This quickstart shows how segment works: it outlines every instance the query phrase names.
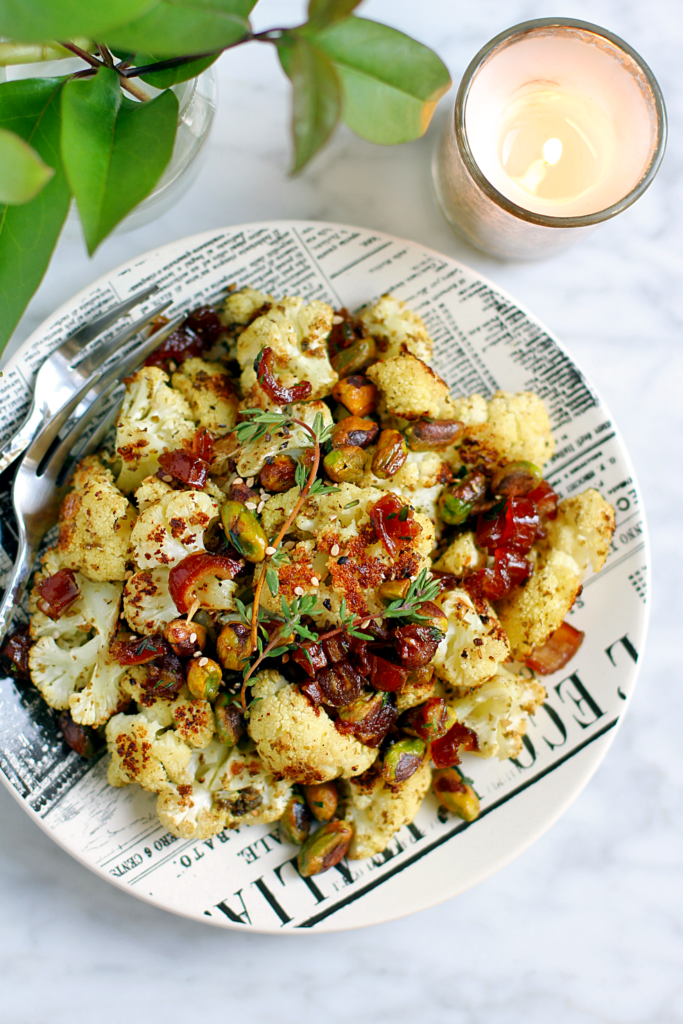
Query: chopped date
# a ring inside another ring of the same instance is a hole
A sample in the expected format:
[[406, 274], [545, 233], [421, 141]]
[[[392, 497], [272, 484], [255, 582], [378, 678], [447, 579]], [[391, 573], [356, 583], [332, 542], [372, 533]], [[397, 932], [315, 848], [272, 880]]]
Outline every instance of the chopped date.
[[79, 755], [90, 760], [95, 754], [98, 745], [96, 733], [91, 729], [74, 722], [68, 711], [63, 711], [58, 717], [58, 726], [62, 733], [66, 744]]
[[410, 623], [396, 629], [394, 635], [397, 652], [402, 665], [408, 668], [419, 668], [428, 664], [432, 659], [443, 637], [441, 633], [431, 626]]
[[305, 641], [295, 648], [290, 654], [291, 660], [304, 670], [309, 677], [314, 678], [317, 672], [327, 666], [327, 659], [320, 644], [310, 641]]
[[10, 664], [10, 673], [16, 680], [30, 680], [30, 674], [28, 657], [32, 644], [27, 625], [10, 634], [1, 649], [0, 653]]
[[255, 367], [258, 382], [275, 403], [282, 406], [304, 400], [310, 396], [312, 389], [311, 382], [305, 381], [292, 387], [285, 387], [278, 382], [274, 375], [273, 368], [274, 353], [270, 347], [265, 347], [255, 361]]
[[567, 622], [563, 622], [561, 626], [554, 632], [542, 647], [536, 649], [526, 660], [526, 664], [535, 672], [542, 675], [548, 675], [560, 670], [574, 657], [581, 645], [585, 636], [584, 632], [576, 629]]
[[477, 751], [479, 747], [477, 734], [465, 726], [456, 722], [444, 736], [432, 742], [431, 747], [432, 760], [437, 768], [451, 767], [460, 763], [459, 751], [461, 747], [464, 751]]
[[209, 307], [199, 307], [190, 313], [158, 348], [146, 359], [146, 366], [167, 366], [172, 361], [179, 364], [191, 357], [200, 356], [216, 342], [224, 328], [216, 311]]
[[406, 505], [393, 493], [387, 493], [370, 509], [370, 519], [377, 535], [388, 554], [393, 557], [397, 552], [398, 541], [412, 541], [421, 531], [419, 524], [415, 519], [412, 510]]
[[376, 693], [368, 698], [363, 697], [340, 709], [335, 725], [339, 732], [353, 735], [358, 741], [372, 747], [377, 747], [389, 732], [396, 722], [399, 714], [392, 697], [385, 693]]
[[153, 692], [154, 696], [175, 698], [185, 683], [185, 676], [181, 659], [172, 652], [168, 652], [148, 665], [145, 678], [141, 686], [148, 692]]
[[38, 609], [55, 621], [80, 597], [80, 591], [75, 579], [74, 572], [70, 569], [60, 569], [58, 572], [40, 582], [36, 589], [38, 594], [37, 605]]
[[408, 678], [408, 672], [403, 668], [374, 653], [369, 653], [368, 658], [370, 665], [369, 681], [374, 688], [386, 692], [396, 692], [401, 690]]
[[187, 556], [179, 563], [171, 569], [169, 576], [169, 592], [180, 613], [185, 615], [197, 598], [196, 591], [197, 587], [210, 578], [215, 577], [219, 579], [234, 579], [243, 567], [239, 560], [228, 556], [202, 552], [196, 552]]
[[364, 681], [358, 670], [347, 661], [340, 661], [317, 672], [315, 678], [315, 682], [322, 695], [322, 702], [333, 707], [340, 707], [358, 698], [363, 691]]
[[148, 663], [170, 652], [170, 646], [161, 634], [125, 641], [114, 641], [111, 647], [112, 656], [122, 665], [135, 665]]
[[200, 489], [204, 488], [207, 482], [209, 473], [209, 463], [199, 456], [182, 448], [169, 452], [162, 453], [159, 457], [159, 462], [162, 479], [164, 475], [170, 476], [190, 487]]
[[328, 662], [334, 663], [339, 662], [345, 659], [351, 647], [351, 639], [345, 632], [341, 632], [329, 637], [324, 637], [322, 641], [323, 649]]

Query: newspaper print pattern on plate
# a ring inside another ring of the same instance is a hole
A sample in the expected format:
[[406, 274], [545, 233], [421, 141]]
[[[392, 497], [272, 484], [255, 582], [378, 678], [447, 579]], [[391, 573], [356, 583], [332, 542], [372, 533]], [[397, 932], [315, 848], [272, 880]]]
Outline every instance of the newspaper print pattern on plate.
[[[566, 670], [547, 680], [548, 700], [530, 723], [522, 755], [513, 761], [484, 761], [467, 754], [462, 768], [472, 777], [482, 802], [482, 816], [471, 825], [439, 812], [434, 798], [427, 797], [415, 822], [399, 832], [384, 853], [366, 861], [342, 863], [322, 876], [301, 879], [295, 868], [296, 850], [281, 842], [276, 825], [229, 830], [203, 842], [178, 840], [158, 825], [153, 797], [134, 787], [113, 790], [106, 782], [106, 756], [93, 765], [77, 757], [59, 739], [52, 714], [35, 691], [0, 680], [0, 764], [3, 780], [53, 838], [88, 867], [160, 907], [221, 926], [266, 931], [348, 928], [402, 916], [456, 894], [506, 863], [546, 829], [580, 791], [606, 752], [633, 688], [647, 623], [647, 539], [635, 481], [622, 445], [593, 391], [567, 355], [531, 316], [473, 272], [421, 246], [365, 230], [313, 222], [277, 222], [206, 233], [140, 257], [97, 282], [66, 305], [32, 336], [0, 378], [0, 440], [14, 432], [27, 408], [30, 378], [44, 357], [75, 327], [146, 284], [157, 283], [161, 289], [154, 301], [171, 297], [176, 313], [218, 297], [231, 282], [280, 295], [298, 294], [354, 309], [390, 290], [422, 316], [435, 342], [435, 363], [456, 394], [531, 389], [547, 402], [558, 447], [545, 475], [563, 497], [588, 486], [596, 487], [617, 509], [617, 526], [608, 562], [598, 577], [589, 576], [570, 620], [587, 635], [579, 654]], [[11, 468], [0, 479], [1, 569], [5, 574], [14, 556], [14, 527], [9, 494]]]

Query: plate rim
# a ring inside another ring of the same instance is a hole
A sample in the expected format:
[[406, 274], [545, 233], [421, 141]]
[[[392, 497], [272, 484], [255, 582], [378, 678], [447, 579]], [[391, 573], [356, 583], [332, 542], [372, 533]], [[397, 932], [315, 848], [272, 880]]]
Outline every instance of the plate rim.
[[[633, 682], [617, 721], [606, 735], [597, 737], [596, 754], [559, 807], [544, 818], [542, 825], [534, 830], [504, 856], [454, 893], [449, 892], [410, 910], [387, 911], [379, 919], [351, 924], [330, 925], [316, 930], [318, 934], [345, 931], [387, 923], [439, 905], [474, 887], [508, 865], [542, 837], [566, 812], [592, 779], [609, 751], [622, 725], [638, 682], [650, 624], [652, 575], [650, 538], [646, 511], [638, 478], [622, 434], [601, 394], [563, 342], [523, 303], [484, 274], [457, 259], [420, 242], [372, 228], [332, 221], [303, 218], [276, 218], [217, 227], [183, 237], [148, 250], [104, 272], [65, 301], [38, 325], [12, 355], [3, 368], [0, 376], [18, 368], [19, 361], [51, 327], [57, 320], [100, 286], [108, 286], [111, 279], [127, 269], [143, 265], [152, 258], [180, 248], [186, 251], [211, 237], [242, 231], [320, 227], [351, 231], [370, 232], [380, 238], [417, 248], [464, 271], [509, 302], [547, 335], [578, 372], [611, 423], [622, 459], [630, 474], [642, 513], [644, 550], [647, 584], [647, 597], [638, 620], [640, 631], [639, 658], [633, 669]], [[280, 928], [257, 927], [200, 916], [183, 909], [163, 904], [157, 899], [131, 888], [124, 880], [111, 876], [70, 847], [24, 799], [2, 770], [0, 780], [21, 807], [49, 838], [81, 865], [116, 888], [162, 911], [223, 930], [273, 935], [311, 934], [307, 929], [296, 928], [283, 932]], [[306, 247], [311, 259], [318, 262]]]

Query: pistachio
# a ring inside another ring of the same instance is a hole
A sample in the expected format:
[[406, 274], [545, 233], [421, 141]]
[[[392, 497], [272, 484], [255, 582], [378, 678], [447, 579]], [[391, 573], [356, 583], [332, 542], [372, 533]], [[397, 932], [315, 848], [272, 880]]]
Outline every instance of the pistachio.
[[246, 728], [246, 723], [241, 708], [237, 706], [233, 697], [225, 693], [220, 693], [214, 705], [217, 737], [221, 743], [230, 746], [235, 745], [243, 734]]
[[362, 417], [375, 411], [379, 403], [379, 391], [369, 378], [362, 375], [352, 374], [339, 381], [333, 389], [332, 396], [353, 415]]
[[398, 718], [398, 712], [388, 693], [377, 692], [363, 695], [350, 703], [340, 708], [338, 712], [337, 727], [342, 733], [352, 733], [358, 741], [368, 746], [375, 747], [379, 745]]
[[295, 485], [296, 460], [287, 454], [280, 454], [268, 458], [260, 473], [259, 481], [262, 487], [271, 492], [280, 493], [287, 491]]
[[164, 636], [177, 656], [187, 658], [192, 657], [195, 653], [203, 650], [206, 643], [207, 635], [207, 629], [195, 621], [189, 622], [185, 619], [176, 619], [167, 624], [164, 631]]
[[373, 457], [371, 466], [373, 474], [382, 479], [388, 479], [392, 477], [402, 468], [408, 457], [408, 449], [405, 439], [399, 431], [391, 429], [387, 429], [382, 431], [379, 437], [377, 449]]
[[357, 341], [348, 348], [342, 350], [331, 358], [331, 364], [341, 379], [360, 372], [372, 362], [376, 360], [377, 355], [375, 342], [373, 338], [368, 336]]
[[403, 580], [392, 580], [383, 582], [378, 589], [378, 595], [383, 604], [388, 605], [394, 601], [399, 600], [403, 600], [407, 595], [410, 585], [410, 578]]
[[377, 438], [379, 431], [379, 427], [375, 421], [352, 415], [341, 419], [333, 429], [330, 440], [333, 449], [341, 448], [348, 445], [365, 448]]
[[295, 793], [287, 803], [279, 822], [279, 830], [283, 840], [299, 846], [305, 842], [310, 832], [311, 824], [311, 816], [303, 797]]
[[464, 431], [464, 425], [461, 421], [453, 420], [430, 421], [420, 420], [408, 426], [404, 433], [408, 446], [413, 451], [436, 451], [446, 449], [456, 442]]
[[253, 650], [251, 639], [251, 632], [248, 626], [242, 622], [234, 621], [226, 624], [221, 630], [216, 643], [218, 657], [224, 669], [232, 671], [242, 671], [252, 654]]
[[297, 860], [299, 873], [306, 878], [323, 872], [339, 863], [346, 853], [353, 837], [353, 827], [345, 821], [332, 821], [323, 825], [309, 837], [300, 849]]
[[434, 770], [432, 780], [432, 789], [440, 804], [449, 811], [468, 821], [473, 821], [479, 816], [480, 810], [479, 798], [472, 787], [464, 782], [458, 771], [454, 767]]
[[197, 698], [202, 698], [212, 702], [216, 699], [222, 679], [222, 670], [219, 664], [211, 659], [205, 658], [191, 660], [187, 672], [187, 685], [192, 695]]
[[355, 482], [361, 479], [365, 464], [365, 453], [361, 447], [350, 445], [345, 445], [333, 450], [325, 456], [323, 464], [328, 477], [335, 482]]
[[382, 776], [385, 782], [391, 785], [399, 785], [407, 780], [419, 769], [423, 762], [426, 754], [426, 743], [420, 738], [401, 739], [387, 749], [382, 764]]
[[456, 720], [455, 712], [441, 697], [433, 696], [424, 703], [410, 709], [404, 714], [401, 720], [401, 726], [406, 733], [429, 742], [440, 738], [448, 732]]
[[477, 504], [486, 496], [486, 478], [482, 472], [475, 470], [467, 474], [455, 483], [444, 490], [439, 497], [437, 504], [438, 510], [442, 520], [449, 525], [459, 525], [475, 512]]
[[226, 501], [221, 510], [221, 518], [226, 532], [226, 536], [236, 549], [247, 561], [255, 563], [263, 561], [265, 557], [265, 550], [268, 545], [268, 539], [257, 517], [242, 504], [234, 501]]
[[491, 490], [494, 494], [509, 497], [524, 495], [529, 493], [539, 486], [543, 478], [541, 469], [530, 461], [515, 461], [496, 471], [491, 481]]
[[421, 603], [418, 609], [418, 613], [420, 617], [420, 625], [432, 627], [445, 635], [448, 629], [448, 619], [441, 607], [434, 602], [430, 601], [426, 601]]
[[304, 795], [310, 811], [317, 820], [325, 822], [331, 820], [337, 810], [338, 802], [338, 793], [334, 782], [327, 782], [319, 784], [303, 786]]

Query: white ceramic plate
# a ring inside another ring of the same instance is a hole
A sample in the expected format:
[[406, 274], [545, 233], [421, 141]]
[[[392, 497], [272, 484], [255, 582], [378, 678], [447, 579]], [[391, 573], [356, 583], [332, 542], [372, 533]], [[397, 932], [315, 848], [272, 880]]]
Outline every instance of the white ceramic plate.
[[[422, 316], [435, 341], [436, 365], [456, 394], [529, 389], [543, 396], [550, 411], [558, 450], [545, 474], [562, 495], [596, 486], [617, 509], [617, 530], [607, 564], [598, 576], [588, 578], [570, 620], [587, 635], [578, 655], [563, 672], [547, 679], [548, 701], [531, 722], [522, 755], [515, 761], [482, 760], [469, 755], [464, 765], [482, 798], [482, 815], [471, 825], [451, 817], [439, 821], [434, 798], [427, 797], [414, 824], [401, 830], [383, 854], [366, 861], [344, 863], [322, 875], [303, 880], [294, 869], [295, 849], [281, 843], [276, 825], [244, 828], [201, 842], [177, 840], [157, 824], [153, 797], [133, 787], [115, 791], [106, 784], [106, 757], [90, 765], [68, 750], [57, 736], [54, 717], [33, 688], [17, 689], [10, 679], [0, 681], [0, 777], [29, 813], [60, 845], [89, 868], [133, 894], [167, 910], [223, 927], [268, 932], [354, 928], [402, 916], [452, 897], [503, 866], [541, 835], [581, 791], [608, 750], [632, 692], [647, 625], [648, 554], [646, 529], [629, 459], [605, 408], [567, 353], [525, 309], [474, 272], [420, 245], [365, 229], [324, 223], [281, 221], [231, 227], [184, 239], [137, 258], [100, 279], [62, 307], [33, 334], [7, 368], [1, 383], [0, 439], [15, 428], [28, 396], [27, 382], [42, 359], [76, 324], [149, 282], [157, 282], [179, 312], [216, 297], [229, 283], [248, 284], [277, 295], [298, 294], [354, 309], [390, 289]], [[7, 478], [0, 492], [1, 570], [6, 570], [14, 553]]]

